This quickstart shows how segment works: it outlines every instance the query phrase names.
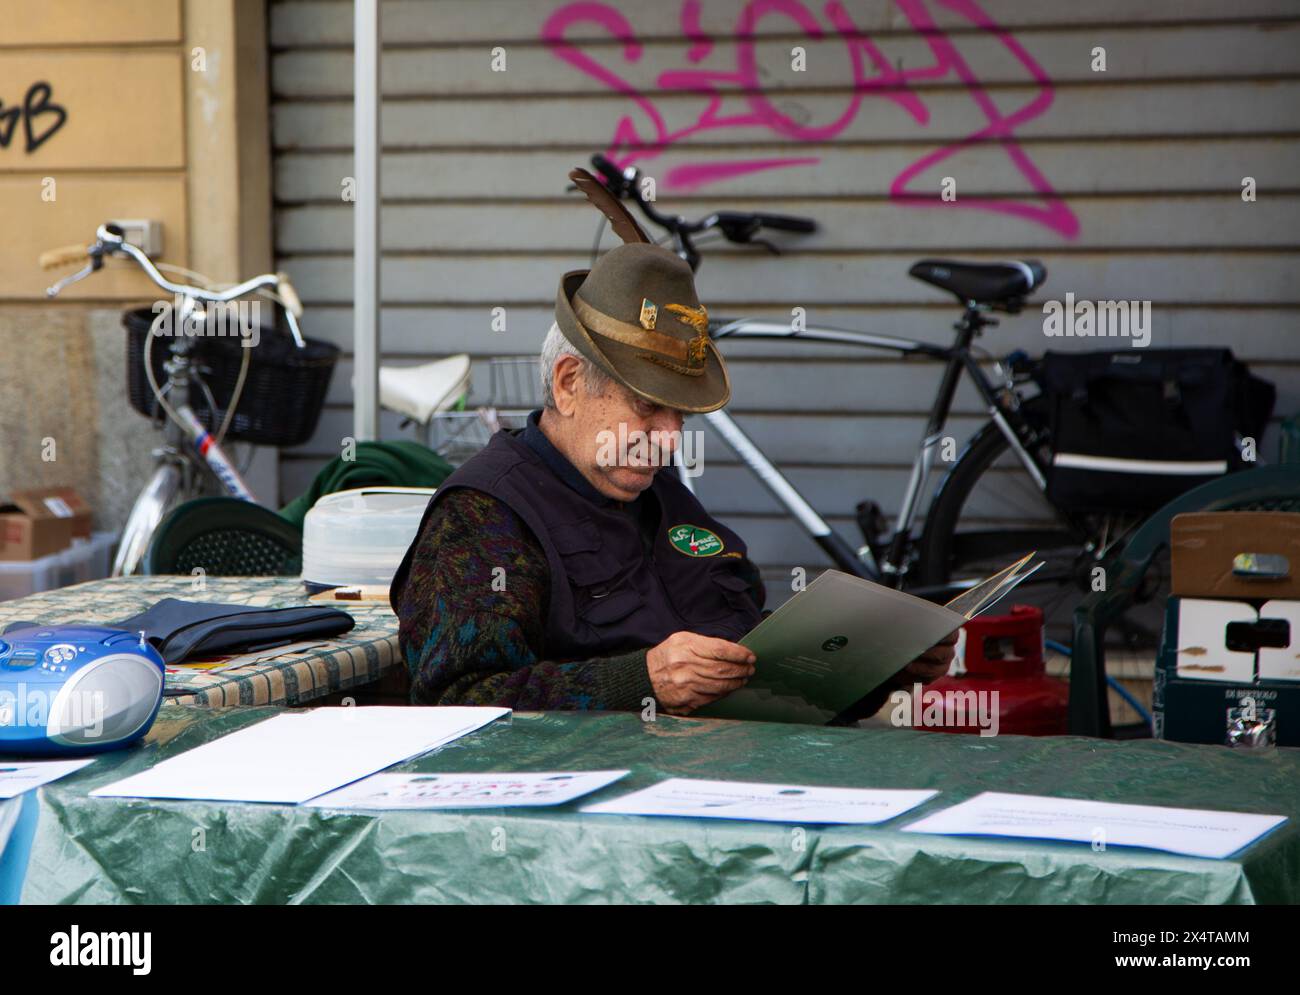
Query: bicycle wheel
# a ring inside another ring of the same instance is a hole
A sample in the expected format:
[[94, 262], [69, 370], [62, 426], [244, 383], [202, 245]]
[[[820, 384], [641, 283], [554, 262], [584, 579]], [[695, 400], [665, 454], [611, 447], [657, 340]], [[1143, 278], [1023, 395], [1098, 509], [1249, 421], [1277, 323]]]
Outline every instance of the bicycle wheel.
[[[1069, 645], [1072, 635], [1072, 614], [1080, 600], [1106, 579], [1094, 572], [1108, 552], [1121, 545], [1146, 516], [1143, 512], [1124, 512], [1102, 515], [1066, 515], [1053, 507], [992, 422], [981, 430], [942, 482], [928, 513], [913, 570], [918, 584], [958, 586], [987, 576], [1034, 550], [1046, 564], [1012, 593], [1003, 609], [1014, 603], [1035, 605], [1043, 611], [1046, 637]], [[1154, 662], [1162, 624], [1163, 597], [1168, 587], [1167, 555], [1155, 564], [1135, 605], [1108, 633], [1108, 649], [1115, 651], [1116, 674], [1147, 675]], [[1033, 448], [1043, 465], [1050, 465], [1050, 442], [1040, 407], [1031, 399], [1024, 407], [1024, 415], [1034, 432]]]

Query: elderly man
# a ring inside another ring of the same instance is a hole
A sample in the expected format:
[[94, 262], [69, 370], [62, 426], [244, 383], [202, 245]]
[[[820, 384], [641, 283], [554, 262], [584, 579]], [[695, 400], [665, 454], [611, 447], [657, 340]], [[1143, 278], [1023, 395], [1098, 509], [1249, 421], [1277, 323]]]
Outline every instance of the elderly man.
[[[400, 619], [400, 645], [412, 675], [414, 703], [496, 705], [532, 710], [573, 709], [641, 710], [652, 700], [669, 713], [687, 714], [743, 685], [753, 672], [754, 654], [736, 642], [760, 620], [764, 588], [739, 536], [710, 516], [673, 471], [658, 473], [679, 438], [685, 414], [720, 409], [731, 395], [724, 359], [710, 340], [690, 268], [673, 253], [649, 243], [629, 243], [608, 251], [590, 270], [565, 274], [557, 297], [556, 318], [540, 353], [544, 405], [520, 432], [499, 432], [440, 487], [392, 585], [391, 602]], [[946, 672], [952, 656], [951, 640], [930, 651], [841, 718], [848, 721], [877, 711], [893, 688], [932, 681]], [[618, 450], [617, 439], [651, 442]]]

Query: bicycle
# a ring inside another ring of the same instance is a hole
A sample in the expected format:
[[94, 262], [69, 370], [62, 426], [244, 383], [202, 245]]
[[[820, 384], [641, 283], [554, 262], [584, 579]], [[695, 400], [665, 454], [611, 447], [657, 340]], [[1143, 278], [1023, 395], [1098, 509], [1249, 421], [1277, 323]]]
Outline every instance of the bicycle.
[[[51, 269], [87, 259], [85, 266], [46, 289], [49, 298], [101, 269], [107, 256], [124, 256], [134, 261], [157, 286], [173, 296], [173, 303], [155, 311], [143, 343], [143, 375], [164, 418], [164, 445], [154, 450], [154, 471], [132, 505], [113, 564], [112, 576], [130, 574], [139, 567], [154, 531], [171, 508], [191, 498], [215, 492], [250, 501], [256, 500], [238, 467], [222, 446], [232, 428], [247, 379], [256, 342], [244, 341], [237, 375], [231, 395], [220, 403], [205, 379], [206, 369], [194, 352], [199, 335], [212, 328], [223, 307], [256, 291], [282, 307], [296, 350], [311, 351], [298, 325], [303, 305], [285, 273], [265, 273], [222, 290], [170, 281], [141, 249], [126, 240], [122, 228], [106, 223], [97, 227], [95, 243], [48, 250], [39, 257], [42, 268]], [[160, 386], [151, 356], [154, 339], [164, 334], [163, 319], [172, 322], [169, 356], [163, 366], [167, 378]], [[219, 428], [213, 433], [204, 423], [191, 395], [194, 385], [201, 391], [202, 406], [212, 420], [225, 407]], [[201, 279], [200, 275], [161, 263], [161, 267]], [[323, 400], [323, 385], [318, 399], [299, 399], [299, 404]]]
[[[1034, 363], [1021, 352], [993, 365], [994, 379], [985, 374], [974, 340], [999, 323], [993, 312], [1015, 315], [1046, 279], [1046, 269], [1035, 260], [983, 263], [924, 258], [909, 268], [909, 275], [955, 295], [962, 308], [953, 345], [945, 346], [890, 335], [813, 325], [803, 327], [755, 318], [710, 318], [710, 336], [716, 341], [778, 339], [856, 347], [924, 358], [944, 366], [893, 529], [879, 504], [868, 499], [858, 503], [856, 519], [864, 541], [855, 548], [835, 531], [724, 409], [703, 416], [736, 456], [840, 570], [942, 601], [1027, 553], [1036, 551], [1046, 564], [1018, 590], [1016, 599], [1042, 607], [1050, 632], [1067, 637], [1072, 600], [1093, 589], [1095, 567], [1143, 521], [1141, 511], [1086, 516], [1055, 507], [1045, 494], [1053, 454], [1043, 398], [1024, 394], [1033, 381]], [[590, 158], [598, 179], [618, 200], [631, 200], [651, 223], [664, 230], [675, 252], [697, 271], [701, 258], [695, 238], [713, 233], [734, 244], [758, 244], [779, 255], [780, 247], [760, 236], [767, 230], [803, 235], [818, 230], [813, 219], [771, 213], [716, 211], [693, 221], [659, 211], [645, 196], [639, 169], [621, 169], [602, 154]], [[930, 500], [919, 536], [916, 525], [961, 375], [968, 375], [991, 418], [966, 443]], [[1132, 649], [1151, 650], [1159, 634], [1159, 613], [1149, 611], [1114, 629]], [[1154, 587], [1145, 592], [1144, 604], [1153, 601]]]
[[523, 428], [530, 412], [542, 406], [537, 373], [537, 356], [493, 356], [487, 360], [487, 396], [479, 396], [471, 384], [471, 357], [462, 353], [426, 363], [408, 366], [379, 366], [380, 407], [403, 416], [399, 427], [417, 426], [425, 445], [456, 467], [482, 449], [497, 430]]

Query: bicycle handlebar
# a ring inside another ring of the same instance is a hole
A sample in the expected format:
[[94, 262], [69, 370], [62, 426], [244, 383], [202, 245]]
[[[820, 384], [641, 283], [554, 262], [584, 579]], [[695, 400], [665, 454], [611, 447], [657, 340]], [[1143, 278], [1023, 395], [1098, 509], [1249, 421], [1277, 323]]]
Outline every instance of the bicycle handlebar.
[[774, 229], [802, 233], [815, 233], [818, 229], [817, 223], [812, 219], [789, 215], [762, 213], [755, 213], [754, 216], [761, 226]]
[[40, 265], [47, 269], [77, 261], [84, 257], [89, 261], [83, 269], [57, 282], [46, 290], [47, 296], [54, 297], [65, 287], [84, 278], [102, 267], [104, 255], [124, 254], [133, 259], [157, 286], [172, 294], [212, 303], [227, 303], [263, 288], [273, 289], [280, 298], [291, 333], [297, 346], [304, 349], [306, 344], [297, 321], [303, 310], [300, 298], [285, 272], [263, 274], [221, 291], [172, 282], [165, 277], [143, 251], [125, 239], [119, 226], [103, 224], [96, 229], [96, 242], [87, 247], [69, 246], [46, 251], [40, 255]]
[[692, 236], [714, 229], [729, 241], [739, 244], [760, 244], [774, 254], [781, 254], [777, 246], [756, 236], [766, 229], [805, 234], [816, 232], [819, 226], [815, 220], [798, 216], [758, 212], [717, 211], [693, 221], [680, 216], [662, 214], [646, 198], [642, 189], [640, 169], [630, 166], [621, 171], [606, 155], [594, 154], [590, 160], [598, 178], [619, 199], [632, 199], [648, 219], [671, 234], [679, 248], [679, 252], [694, 269], [698, 266], [699, 254], [692, 242]]

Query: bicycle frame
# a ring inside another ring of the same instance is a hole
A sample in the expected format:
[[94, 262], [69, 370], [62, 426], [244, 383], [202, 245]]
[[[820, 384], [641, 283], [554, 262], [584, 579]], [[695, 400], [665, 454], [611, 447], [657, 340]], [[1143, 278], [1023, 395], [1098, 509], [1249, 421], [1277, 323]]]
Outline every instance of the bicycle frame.
[[956, 345], [945, 347], [890, 335], [825, 327], [793, 329], [789, 325], [749, 318], [725, 322], [713, 334], [713, 339], [786, 339], [854, 346], [906, 355], [919, 355], [944, 363], [942, 379], [927, 422], [883, 561], [878, 563], [869, 543], [855, 550], [824, 520], [723, 409], [704, 416], [742, 462], [836, 564], [837, 568], [874, 581], [900, 587], [906, 574], [913, 542], [912, 531], [929, 478], [936, 448], [940, 443], [962, 371], [970, 375], [993, 421], [1040, 490], [1046, 490], [1045, 472], [1024, 443], [1030, 430], [1018, 411], [1018, 398], [1010, 379], [999, 389], [985, 375], [969, 346], [983, 327], [997, 323], [972, 303], [955, 326], [958, 333]]
[[[192, 377], [189, 358], [190, 341], [187, 335], [173, 336], [170, 355], [164, 367], [168, 375], [163, 391], [181, 423], [170, 417], [164, 419], [164, 445], [154, 452], [157, 465], [153, 478], [139, 495], [129, 515], [114, 560], [111, 576], [133, 574], [142, 561], [151, 537], [165, 515], [181, 501], [198, 493], [197, 472], [205, 464], [228, 495], [247, 501], [256, 501], [254, 495], [234, 464], [203, 425], [189, 404]], [[189, 321], [196, 308], [196, 299], [181, 291], [176, 320], [182, 324]]]

